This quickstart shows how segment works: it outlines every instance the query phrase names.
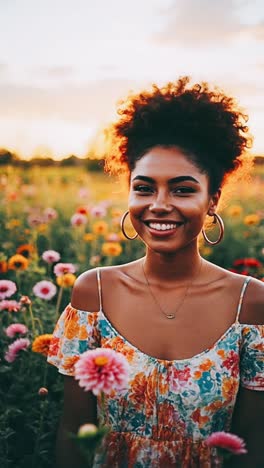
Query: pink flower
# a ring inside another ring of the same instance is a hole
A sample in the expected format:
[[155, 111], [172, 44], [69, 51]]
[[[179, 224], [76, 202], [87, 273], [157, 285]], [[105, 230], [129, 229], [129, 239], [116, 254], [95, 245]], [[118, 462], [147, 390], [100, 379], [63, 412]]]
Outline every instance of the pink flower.
[[24, 338], [21, 338], [14, 341], [14, 342], [9, 345], [8, 350], [5, 354], [5, 360], [10, 363], [14, 361], [17, 357], [19, 352], [22, 351], [26, 350], [29, 346], [30, 345], [30, 341], [28, 339]]
[[238, 455], [247, 453], [247, 451], [245, 447], [245, 443], [243, 439], [234, 434], [229, 433], [222, 431], [218, 432], [215, 432], [210, 435], [205, 441], [209, 447], [215, 447], [221, 449], [223, 449], [234, 454]]
[[27, 221], [30, 227], [35, 227], [41, 225], [39, 224], [43, 224], [44, 220], [42, 216], [38, 214], [30, 214], [27, 219]]
[[109, 242], [119, 242], [120, 240], [120, 236], [116, 233], [112, 232], [114, 233], [109, 233], [107, 237], [106, 236], [106, 241]]
[[122, 354], [107, 348], [97, 348], [97, 349], [84, 352], [80, 357], [80, 358], [75, 365], [75, 379], [79, 381], [79, 385], [85, 389], [85, 391], [92, 391], [96, 396], [101, 392], [109, 393], [113, 390], [123, 390], [127, 384], [129, 376], [129, 366], [127, 360]]
[[95, 205], [97, 206], [92, 207], [90, 211], [91, 216], [98, 218], [100, 218], [106, 216], [106, 208], [104, 206], [100, 205]]
[[49, 207], [45, 209], [43, 214], [44, 216], [44, 221], [47, 222], [48, 222], [57, 218], [58, 215], [56, 210], [50, 207]]
[[16, 285], [13, 281], [7, 280], [0, 280], [0, 299], [4, 299], [11, 296], [15, 293], [17, 289]]
[[21, 306], [22, 305], [18, 302], [14, 300], [2, 300], [0, 303], [0, 309], [1, 311], [6, 310], [9, 312], [17, 312], [20, 310]]
[[89, 197], [90, 195], [90, 193], [88, 189], [84, 187], [81, 187], [79, 190], [78, 194], [79, 198], [83, 199]]
[[12, 338], [17, 334], [25, 334], [28, 332], [28, 328], [23, 324], [18, 323], [14, 323], [10, 325], [5, 329], [5, 333], [8, 337]]
[[34, 285], [33, 290], [34, 294], [38, 297], [42, 299], [48, 300], [52, 299], [55, 295], [57, 290], [56, 286], [51, 282], [46, 280], [42, 280]]
[[55, 275], [58, 276], [65, 275], [63, 274], [70, 273], [75, 273], [76, 271], [76, 267], [71, 263], [59, 263], [54, 266], [54, 270], [53, 270]]
[[48, 250], [42, 253], [42, 259], [48, 263], [54, 263], [59, 261], [60, 259], [61, 258], [59, 253], [53, 250]]
[[87, 222], [87, 217], [83, 214], [79, 213], [75, 213], [71, 218], [71, 225], [77, 227], [85, 225]]

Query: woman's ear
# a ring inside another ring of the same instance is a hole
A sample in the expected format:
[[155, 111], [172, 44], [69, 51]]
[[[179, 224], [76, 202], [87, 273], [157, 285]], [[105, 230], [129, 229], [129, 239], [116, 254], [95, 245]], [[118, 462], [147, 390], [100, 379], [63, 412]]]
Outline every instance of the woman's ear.
[[221, 189], [218, 189], [210, 198], [208, 210], [208, 215], [212, 216], [215, 212], [217, 208], [221, 195]]

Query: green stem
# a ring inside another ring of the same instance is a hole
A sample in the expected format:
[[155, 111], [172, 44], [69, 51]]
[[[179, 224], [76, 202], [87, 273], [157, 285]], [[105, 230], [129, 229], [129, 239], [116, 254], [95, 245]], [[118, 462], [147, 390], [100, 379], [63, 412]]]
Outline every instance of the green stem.
[[30, 304], [29, 307], [29, 312], [31, 321], [32, 329], [33, 338], [35, 338], [36, 334], [35, 321], [34, 314], [33, 316], [32, 304]]
[[59, 315], [59, 314], [61, 303], [63, 291], [63, 286], [61, 286], [59, 290], [56, 306], [55, 313], [55, 318], [57, 322]]

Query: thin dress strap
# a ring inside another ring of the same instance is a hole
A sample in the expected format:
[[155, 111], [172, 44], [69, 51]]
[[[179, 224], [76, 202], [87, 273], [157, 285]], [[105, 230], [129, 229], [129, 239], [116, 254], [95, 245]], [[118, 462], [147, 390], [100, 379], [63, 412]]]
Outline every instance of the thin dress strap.
[[236, 317], [236, 323], [238, 323], [239, 322], [239, 318], [242, 306], [243, 300], [245, 293], [247, 287], [251, 279], [252, 278], [248, 276], [245, 278], [245, 282], [244, 280], [241, 291], [238, 305]]
[[98, 291], [99, 301], [100, 311], [102, 311], [102, 293], [101, 280], [100, 269], [98, 268], [96, 269], [97, 279]]

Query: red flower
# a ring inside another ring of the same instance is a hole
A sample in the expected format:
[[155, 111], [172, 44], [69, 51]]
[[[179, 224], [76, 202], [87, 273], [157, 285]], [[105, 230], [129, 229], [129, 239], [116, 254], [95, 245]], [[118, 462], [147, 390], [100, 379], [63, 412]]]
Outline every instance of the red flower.
[[244, 258], [242, 259], [238, 259], [233, 262], [233, 265], [234, 267], [241, 266], [255, 268], [260, 268], [262, 265], [260, 261], [255, 258]]
[[220, 432], [215, 432], [210, 435], [205, 441], [209, 447], [215, 447], [217, 448], [226, 450], [226, 451], [236, 455], [248, 453], [245, 447], [245, 443], [243, 439], [234, 434], [229, 433], [222, 431]]

